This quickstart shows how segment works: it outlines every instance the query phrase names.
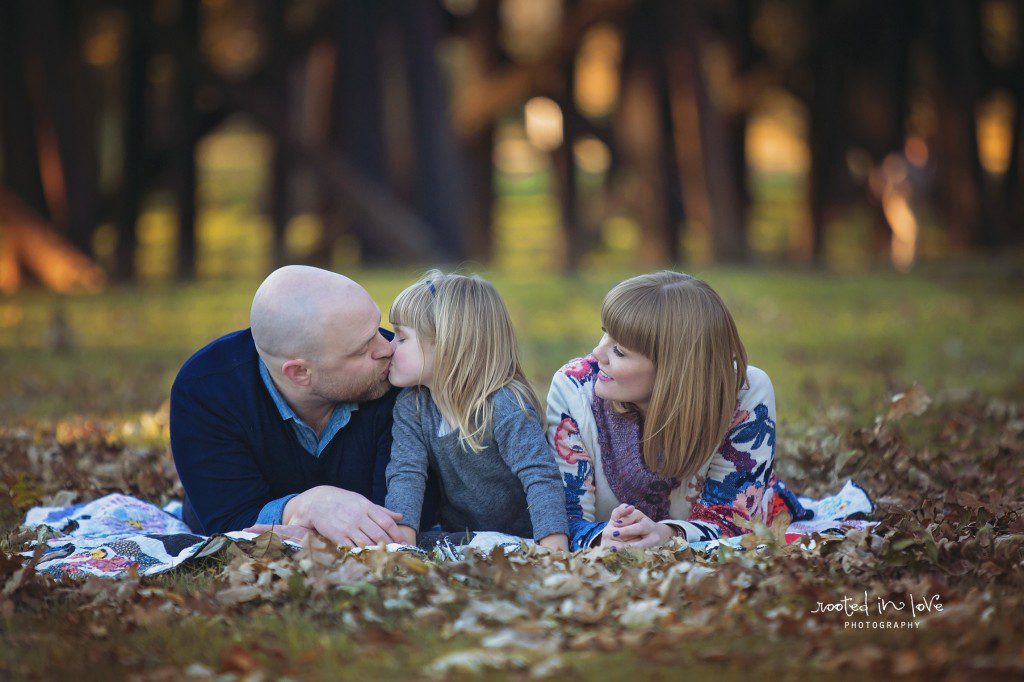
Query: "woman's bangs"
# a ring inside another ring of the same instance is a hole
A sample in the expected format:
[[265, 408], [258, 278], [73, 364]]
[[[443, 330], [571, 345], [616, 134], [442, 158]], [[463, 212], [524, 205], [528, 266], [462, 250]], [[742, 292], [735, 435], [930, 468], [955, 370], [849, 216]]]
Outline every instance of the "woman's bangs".
[[650, 323], [653, 307], [643, 292], [637, 289], [621, 291], [619, 286], [606, 296], [601, 312], [602, 325], [610, 337], [628, 350], [640, 353], [650, 358], [654, 351], [654, 331]]

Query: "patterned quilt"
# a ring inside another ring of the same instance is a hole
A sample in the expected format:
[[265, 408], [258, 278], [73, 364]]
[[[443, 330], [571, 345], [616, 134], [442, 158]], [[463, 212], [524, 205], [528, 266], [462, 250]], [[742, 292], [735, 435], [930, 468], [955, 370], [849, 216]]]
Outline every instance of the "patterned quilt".
[[[35, 570], [55, 578], [96, 576], [118, 578], [127, 575], [133, 566], [141, 577], [168, 571], [189, 560], [214, 554], [230, 542], [251, 542], [257, 535], [240, 531], [206, 537], [193, 533], [179, 517], [181, 503], [173, 503], [162, 509], [143, 500], [115, 493], [93, 501], [65, 507], [37, 507], [28, 511], [24, 525], [34, 528], [48, 527], [61, 535], [49, 538], [22, 555], [31, 558], [41, 549], [42, 556]], [[852, 529], [871, 529], [876, 521], [848, 519], [852, 514], [869, 515], [874, 509], [874, 504], [862, 488], [849, 480], [838, 494], [819, 499], [800, 497], [801, 504], [815, 512], [812, 520], [794, 522], [787, 528], [786, 541], [791, 542], [814, 533], [841, 535]], [[524, 539], [493, 532], [474, 533], [467, 544], [456, 546], [447, 537], [434, 548], [440, 557], [457, 561], [468, 550], [488, 551], [496, 546], [504, 547], [506, 551], [517, 551]], [[710, 553], [720, 545], [739, 546], [740, 536], [689, 545], [697, 550]], [[425, 549], [394, 544], [387, 549], [426, 552]], [[300, 545], [285, 541], [297, 549]]]

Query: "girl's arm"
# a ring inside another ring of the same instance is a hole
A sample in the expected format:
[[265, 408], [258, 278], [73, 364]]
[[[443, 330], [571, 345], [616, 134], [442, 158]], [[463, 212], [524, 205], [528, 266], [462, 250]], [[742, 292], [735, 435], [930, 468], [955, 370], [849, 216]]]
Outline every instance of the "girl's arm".
[[[588, 416], [588, 408], [580, 393], [580, 383], [594, 380], [586, 371], [585, 360], [578, 360], [570, 363], [555, 373], [547, 398], [546, 416], [549, 456], [553, 456], [557, 464], [562, 480], [565, 512], [568, 519], [570, 549], [575, 550], [598, 545], [606, 522], [595, 522], [595, 493], [593, 460], [580, 435], [579, 420]], [[572, 379], [566, 372], [569, 367], [583, 370], [574, 371]]]
[[415, 389], [404, 391], [396, 400], [393, 417], [391, 457], [386, 470], [387, 492], [385, 507], [404, 515], [399, 527], [409, 544], [415, 544], [415, 538], [418, 531], [429, 464], [428, 449], [422, 438], [417, 411], [417, 395]]
[[539, 419], [532, 407], [528, 406], [525, 413], [511, 389], [504, 388], [494, 396], [494, 434], [499, 453], [510, 469], [521, 481], [524, 489], [535, 538], [545, 547], [567, 549], [568, 526], [564, 506], [564, 497], [558, 469], [550, 454]]
[[568, 551], [569, 549], [567, 534], [563, 533], [546, 536], [537, 541], [539, 545], [554, 550]]
[[773, 388], [768, 376], [762, 371], [751, 367], [748, 371], [749, 388], [734, 422], [712, 457], [707, 473], [696, 490], [688, 520], [663, 520], [662, 523], [673, 527], [690, 542], [705, 541], [749, 533], [752, 520], [766, 521], [767, 511], [763, 502], [774, 468], [776, 436], [776, 409]]

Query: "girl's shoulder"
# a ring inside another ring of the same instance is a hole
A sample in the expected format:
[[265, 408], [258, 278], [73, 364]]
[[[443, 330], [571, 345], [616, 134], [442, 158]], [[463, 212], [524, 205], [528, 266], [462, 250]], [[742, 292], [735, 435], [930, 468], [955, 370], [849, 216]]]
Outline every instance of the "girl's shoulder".
[[526, 398], [510, 386], [506, 385], [491, 394], [490, 399], [496, 419], [501, 420], [508, 416], [517, 416], [537, 418], [534, 408]]

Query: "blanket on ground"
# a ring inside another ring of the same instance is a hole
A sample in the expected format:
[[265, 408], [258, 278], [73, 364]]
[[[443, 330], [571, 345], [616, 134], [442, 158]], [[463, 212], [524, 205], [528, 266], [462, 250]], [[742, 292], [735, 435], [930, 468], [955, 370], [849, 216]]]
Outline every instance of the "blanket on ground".
[[[36, 571], [56, 578], [96, 576], [118, 578], [126, 575], [134, 568], [141, 577], [168, 571], [189, 560], [214, 554], [230, 542], [251, 542], [258, 536], [240, 531], [211, 536], [196, 535], [180, 518], [180, 503], [172, 503], [162, 508], [130, 496], [114, 493], [93, 501], [64, 507], [35, 507], [28, 511], [24, 525], [40, 530], [40, 540], [22, 556], [31, 558], [40, 553]], [[851, 480], [836, 494], [819, 499], [800, 497], [800, 502], [815, 513], [813, 519], [791, 523], [786, 532], [786, 541], [791, 542], [814, 533], [842, 535], [852, 529], [870, 529], [877, 522], [849, 517], [870, 515], [875, 505], [865, 491]], [[508, 553], [534, 541], [494, 532], [479, 532], [471, 535], [422, 534], [419, 548], [395, 544], [387, 546], [389, 550], [436, 551], [443, 559], [457, 560], [472, 550], [489, 551], [499, 545]], [[689, 545], [699, 552], [711, 553], [721, 545], [740, 547], [740, 536]], [[285, 541], [297, 549], [299, 544]]]

